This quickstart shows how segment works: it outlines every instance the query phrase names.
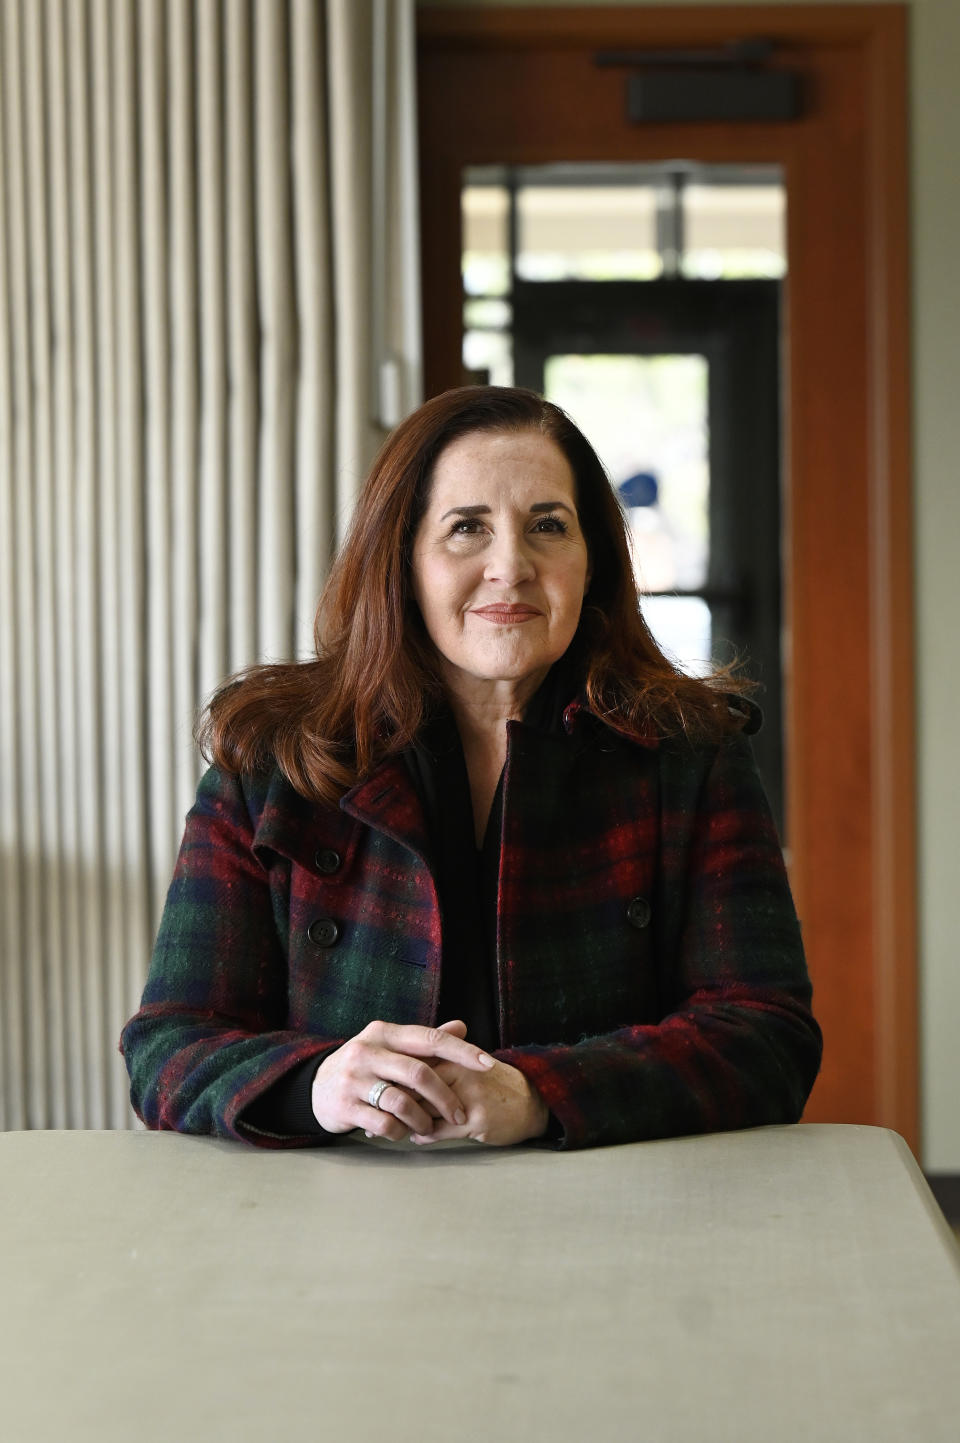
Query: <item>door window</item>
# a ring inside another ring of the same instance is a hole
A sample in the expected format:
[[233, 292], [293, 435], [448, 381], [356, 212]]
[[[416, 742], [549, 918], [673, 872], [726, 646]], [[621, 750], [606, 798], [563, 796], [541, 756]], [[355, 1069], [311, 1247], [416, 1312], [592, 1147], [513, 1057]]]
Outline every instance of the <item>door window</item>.
[[603, 460], [624, 509], [630, 531], [638, 590], [644, 595], [643, 612], [661, 647], [684, 667], [693, 672], [709, 671], [713, 647], [710, 605], [703, 594], [708, 578], [710, 541], [708, 431], [708, 361], [703, 355], [593, 355], [552, 355], [544, 367], [544, 394], [572, 416]]

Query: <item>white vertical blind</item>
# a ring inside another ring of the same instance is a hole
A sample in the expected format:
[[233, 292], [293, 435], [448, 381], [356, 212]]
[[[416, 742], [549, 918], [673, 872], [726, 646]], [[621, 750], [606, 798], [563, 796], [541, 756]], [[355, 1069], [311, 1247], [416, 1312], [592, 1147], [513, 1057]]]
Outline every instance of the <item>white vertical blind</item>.
[[170, 511], [171, 521], [171, 625], [173, 629], [174, 794], [179, 812], [196, 778], [196, 763], [190, 743], [191, 714], [198, 698], [198, 616], [197, 495], [199, 460], [199, 383], [197, 353], [197, 282], [194, 53], [191, 0], [167, 0], [166, 116], [168, 152], [165, 178], [169, 196], [168, 239], [170, 340], [171, 438]]
[[102, 1059], [91, 1057], [91, 1067], [101, 1073], [105, 1113], [112, 1122], [118, 1118], [115, 1069], [107, 1065], [106, 1053], [111, 1043], [110, 1022], [122, 1008], [124, 974], [127, 966], [124, 903], [122, 790], [126, 782], [121, 769], [121, 729], [119, 683], [123, 662], [120, 649], [120, 609], [124, 601], [119, 585], [119, 486], [116, 425], [117, 411], [116, 301], [117, 189], [113, 166], [113, 134], [115, 99], [111, 29], [113, 17], [109, 0], [91, 0], [92, 197], [96, 435], [95, 469], [97, 492], [94, 526], [95, 551], [90, 560], [99, 573], [98, 617], [100, 633], [98, 735], [100, 786], [96, 801], [103, 821], [103, 843], [97, 876], [104, 900], [104, 926], [92, 964], [98, 974], [102, 995], [92, 998], [100, 1015]]
[[[41, 924], [46, 956], [41, 988], [45, 1005], [43, 1042], [52, 1115], [55, 1126], [64, 1126], [66, 1095], [64, 1067], [64, 1002], [62, 899], [61, 799], [58, 772], [57, 722], [59, 706], [55, 617], [55, 562], [53, 541], [52, 362], [49, 268], [41, 276], [31, 263], [28, 267], [28, 300], [32, 321], [29, 330], [29, 362], [32, 380], [33, 464], [33, 591], [39, 775], [40, 839], [50, 885], [43, 888]], [[47, 110], [43, 70], [43, 8], [32, 5], [23, 13], [23, 94], [25, 106], [25, 178], [43, 172], [46, 147]], [[48, 230], [47, 188], [26, 184], [28, 256], [45, 253]]]
[[255, 255], [253, 154], [253, 86], [249, 0], [226, 0], [224, 53], [226, 129], [226, 241], [228, 392], [228, 509], [227, 532], [229, 555], [229, 671], [238, 671], [256, 655], [258, 593], [256, 555], [257, 438], [259, 431], [259, 381], [257, 343], [258, 324]]
[[223, 678], [228, 668], [227, 654], [226, 423], [226, 363], [224, 247], [224, 181], [222, 49], [222, 18], [217, 5], [197, 6], [196, 86], [198, 226], [198, 268], [203, 279], [199, 308], [200, 333], [199, 338], [201, 422], [199, 470], [199, 612], [198, 667], [200, 695], [208, 695]]
[[175, 774], [174, 650], [171, 565], [172, 541], [171, 508], [172, 445], [171, 438], [171, 397], [170, 286], [168, 270], [169, 211], [167, 193], [167, 162], [165, 13], [162, 0], [147, 0], [138, 11], [139, 125], [142, 245], [142, 359], [144, 394], [148, 401], [143, 417], [143, 467], [145, 522], [145, 569], [149, 580], [145, 626], [147, 722], [146, 757], [153, 783], [150, 789], [149, 839], [151, 899], [157, 899], [165, 885], [169, 839], [177, 825]]
[[294, 257], [301, 318], [297, 408], [296, 563], [297, 590], [294, 604], [298, 627], [297, 650], [307, 655], [312, 643], [311, 599], [318, 595], [326, 560], [335, 546], [332, 475], [334, 410], [332, 376], [334, 306], [331, 291], [331, 246], [327, 216], [329, 185], [327, 114], [324, 99], [325, 42], [318, 7], [309, 0], [295, 0], [292, 9], [291, 97]]
[[69, 1126], [80, 1120], [79, 1102], [83, 1095], [82, 1009], [80, 835], [77, 780], [73, 768], [72, 729], [77, 682], [77, 661], [73, 640], [73, 611], [77, 580], [77, 558], [73, 543], [72, 508], [72, 461], [77, 448], [71, 390], [75, 366], [70, 301], [70, 222], [65, 18], [60, 7], [47, 8], [45, 85], [48, 98], [48, 135], [50, 280], [53, 351], [52, 397], [54, 422], [53, 475], [55, 641], [59, 690], [57, 713], [57, 758], [60, 795], [59, 838], [62, 860], [62, 934], [64, 977], [63, 1041], [65, 1068], [65, 1117]]
[[[269, 659], [282, 657], [289, 650], [294, 597], [291, 476], [293, 455], [296, 348], [294, 303], [290, 285], [293, 262], [291, 229], [291, 178], [284, 147], [288, 128], [288, 55], [285, 10], [268, 0], [255, 0], [254, 56], [255, 62], [254, 140], [257, 168], [255, 218], [260, 318], [261, 425], [260, 436], [258, 530], [259, 537], [260, 651]], [[278, 150], [286, 163], [277, 164]]]
[[[20, 696], [19, 637], [17, 633], [20, 570], [17, 566], [18, 492], [14, 485], [15, 468], [20, 459], [14, 437], [14, 419], [21, 401], [13, 353], [16, 310], [9, 291], [19, 278], [14, 269], [16, 250], [9, 224], [0, 225], [0, 277], [10, 279], [0, 286], [0, 525], [0, 755], [23, 764], [19, 735], [24, 713]], [[24, 885], [20, 817], [20, 787], [13, 775], [4, 775], [0, 787], [0, 845], [4, 864], [0, 884], [0, 947], [5, 958], [19, 958], [22, 950]], [[0, 991], [0, 1087], [10, 1116], [25, 1117], [24, 968], [11, 964]], [[0, 88], [0, 212], [7, 219], [17, 201], [14, 168], [6, 159], [16, 139], [9, 131], [18, 111], [12, 89]], [[0, 75], [7, 72], [13, 36], [12, 17], [2, 13], [0, 17]]]
[[[23, 48], [21, 17], [16, 8], [6, 6], [3, 13], [4, 69], [2, 93], [5, 115], [4, 193], [8, 259], [10, 376], [9, 412], [12, 416], [13, 513], [11, 561], [15, 584], [14, 611], [15, 650], [13, 703], [17, 722], [16, 768], [6, 786], [17, 786], [17, 834], [12, 844], [19, 852], [11, 906], [16, 916], [15, 955], [19, 962], [19, 1009], [9, 1020], [18, 1029], [22, 1071], [18, 1089], [23, 1118], [31, 1125], [38, 1125], [56, 1110], [47, 1068], [46, 999], [46, 943], [41, 905], [41, 813], [38, 672], [33, 660], [38, 628], [35, 591], [34, 436], [30, 326], [31, 289], [28, 270], [27, 142], [24, 88], [22, 82]], [[34, 965], [22, 965], [29, 954]]]
[[0, 950], [0, 1127], [127, 1126], [132, 1122], [116, 1035], [138, 999], [183, 820], [201, 764], [190, 739], [197, 709], [224, 675], [260, 660], [308, 654], [314, 606], [333, 547], [344, 532], [360, 478], [383, 434], [379, 402], [384, 373], [399, 375], [400, 415], [420, 401], [412, 0], [0, 0]]
[[[81, 928], [76, 947], [81, 979], [81, 1021], [77, 1034], [84, 1062], [84, 1092], [74, 1101], [75, 1117], [107, 1119], [108, 1040], [105, 985], [107, 917], [105, 874], [105, 815], [101, 803], [103, 776], [101, 741], [103, 731], [101, 607], [101, 580], [98, 559], [100, 492], [97, 359], [96, 256], [94, 215], [92, 34], [89, 14], [76, 3], [67, 8], [68, 99], [70, 144], [68, 185], [70, 226], [73, 363], [72, 390], [75, 424], [75, 452], [64, 484], [72, 494], [71, 521], [74, 530], [75, 570], [73, 618], [77, 676], [72, 713], [74, 746], [72, 764], [78, 795]], [[11, 1111], [9, 1126], [14, 1126], [19, 1115]], [[7, 967], [12, 972], [15, 965], [8, 956]]]

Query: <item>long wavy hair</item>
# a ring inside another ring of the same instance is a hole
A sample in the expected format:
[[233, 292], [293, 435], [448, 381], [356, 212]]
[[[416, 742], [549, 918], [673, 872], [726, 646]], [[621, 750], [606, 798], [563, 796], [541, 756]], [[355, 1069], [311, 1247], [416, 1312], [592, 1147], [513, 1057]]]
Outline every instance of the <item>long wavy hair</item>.
[[532, 391], [509, 387], [473, 386], [450, 390], [426, 402], [390, 434], [375, 460], [356, 507], [349, 535], [334, 563], [319, 603], [315, 626], [315, 660], [256, 666], [230, 679], [215, 694], [200, 719], [196, 735], [204, 753], [216, 766], [237, 774], [277, 765], [298, 793], [333, 803], [381, 760], [408, 747], [444, 696], [437, 654], [428, 637], [411, 590], [411, 558], [414, 537], [426, 507], [434, 464], [444, 447], [467, 433], [535, 431], [551, 439], [565, 455], [574, 476], [576, 502], [593, 572], [573, 645], [583, 665], [586, 698], [591, 710], [624, 734], [716, 737], [739, 726], [722, 693], [731, 683], [727, 668], [704, 680], [683, 674], [660, 650], [640, 611], [623, 513], [598, 455], [564, 411]]

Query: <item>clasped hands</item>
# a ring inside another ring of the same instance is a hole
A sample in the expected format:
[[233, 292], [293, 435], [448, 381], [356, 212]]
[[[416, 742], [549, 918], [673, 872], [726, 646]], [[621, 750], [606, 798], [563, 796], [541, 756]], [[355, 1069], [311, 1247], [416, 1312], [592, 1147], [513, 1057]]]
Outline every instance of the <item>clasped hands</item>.
[[[321, 1126], [333, 1133], [363, 1128], [367, 1134], [398, 1141], [409, 1138], [417, 1144], [461, 1138], [503, 1147], [544, 1134], [550, 1114], [542, 1098], [519, 1070], [488, 1055], [466, 1040], [466, 1025], [457, 1019], [435, 1028], [374, 1021], [328, 1056], [318, 1068], [312, 1087], [312, 1109]], [[375, 1107], [368, 1099], [375, 1083], [386, 1082]]]

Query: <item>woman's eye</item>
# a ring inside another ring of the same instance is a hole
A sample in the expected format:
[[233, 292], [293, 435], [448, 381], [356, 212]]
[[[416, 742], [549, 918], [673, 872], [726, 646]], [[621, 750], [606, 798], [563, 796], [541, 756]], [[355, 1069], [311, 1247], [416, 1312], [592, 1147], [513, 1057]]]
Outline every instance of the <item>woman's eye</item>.
[[[484, 523], [480, 518], [466, 517], [455, 521], [452, 525], [448, 534], [452, 537], [460, 537], [471, 538], [479, 536], [485, 532], [486, 528]], [[536, 518], [530, 529], [531, 534], [566, 534], [570, 528], [561, 517], [547, 515]]]

